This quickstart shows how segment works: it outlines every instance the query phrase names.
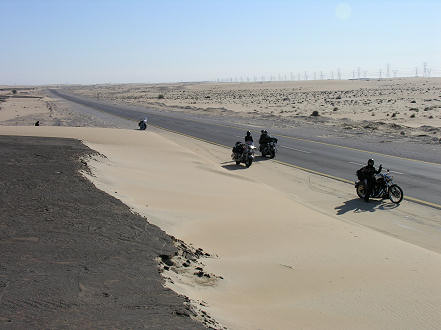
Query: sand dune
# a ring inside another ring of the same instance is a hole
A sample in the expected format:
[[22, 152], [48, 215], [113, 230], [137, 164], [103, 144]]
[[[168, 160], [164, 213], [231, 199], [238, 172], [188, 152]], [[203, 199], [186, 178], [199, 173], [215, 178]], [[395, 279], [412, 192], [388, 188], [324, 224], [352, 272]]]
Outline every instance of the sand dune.
[[[176, 136], [170, 133], [91, 128], [43, 127], [0, 127], [0, 134], [54, 136], [77, 138], [107, 157], [89, 161], [94, 175], [91, 179], [97, 187], [118, 198], [167, 232], [216, 256], [204, 260], [204, 273], [218, 275], [200, 278], [185, 267], [173, 267], [163, 272], [171, 288], [190, 297], [195, 304], [202, 303], [210, 315], [226, 326], [235, 329], [268, 328], [286, 329], [299, 328], [313, 329], [372, 328], [433, 329], [441, 327], [439, 308], [441, 304], [441, 255], [433, 249], [423, 248], [409, 238], [399, 239], [357, 224], [358, 213], [348, 211], [343, 218], [338, 218], [326, 211], [326, 207], [313, 206], [314, 195], [320, 205], [320, 189], [326, 190], [326, 180], [306, 188], [297, 178], [308, 176], [310, 184], [316, 179], [310, 175], [296, 173], [291, 175], [275, 171], [271, 162], [258, 162], [247, 170], [235, 170], [226, 163], [220, 164], [219, 159], [229, 160], [229, 150]], [[398, 222], [404, 211], [388, 210], [374, 214]], [[329, 187], [340, 199], [346, 196], [345, 187]], [[414, 206], [404, 203], [401, 207], [415, 212]], [[274, 186], [269, 183], [275, 180], [284, 184]], [[433, 216], [429, 210], [421, 218]], [[361, 216], [369, 217], [369, 212]]]

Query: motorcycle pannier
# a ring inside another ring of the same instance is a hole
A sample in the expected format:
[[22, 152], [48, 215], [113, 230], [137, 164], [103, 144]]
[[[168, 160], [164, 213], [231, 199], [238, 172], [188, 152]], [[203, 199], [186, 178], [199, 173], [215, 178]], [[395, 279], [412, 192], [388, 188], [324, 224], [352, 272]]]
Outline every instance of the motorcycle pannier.
[[363, 169], [358, 169], [360, 170], [357, 170], [356, 174], [359, 180], [363, 180], [365, 177]]

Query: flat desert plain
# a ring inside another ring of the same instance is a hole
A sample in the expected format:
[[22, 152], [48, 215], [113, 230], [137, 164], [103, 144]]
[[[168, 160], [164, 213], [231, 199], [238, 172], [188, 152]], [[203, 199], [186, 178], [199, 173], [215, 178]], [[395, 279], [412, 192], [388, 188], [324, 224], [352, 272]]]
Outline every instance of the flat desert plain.
[[[257, 162], [247, 170], [235, 170], [229, 161], [231, 150], [157, 129], [145, 131], [92, 127], [101, 125], [89, 117], [81, 118], [82, 124], [90, 127], [14, 126], [9, 114], [5, 120], [8, 126], [0, 126], [0, 134], [7, 135], [66, 137], [78, 139], [104, 156], [86, 160], [92, 172], [86, 175], [98, 188], [119, 199], [149, 221], [182, 241], [206, 252], [197, 265], [188, 262], [185, 253], [174, 256], [172, 266], [159, 263], [165, 285], [190, 298], [195, 310], [217, 320], [216, 327], [240, 329], [436, 329], [441, 327], [441, 283], [441, 249], [439, 229], [440, 211], [405, 201], [396, 207], [386, 200], [367, 204], [357, 199], [352, 186], [271, 162]], [[28, 125], [50, 112], [45, 102], [50, 101], [41, 99], [38, 104], [25, 111]], [[60, 114], [60, 126], [69, 126], [69, 109], [57, 105], [57, 100], [52, 100]], [[415, 102], [437, 104], [440, 97], [434, 87], [431, 96], [415, 96]], [[200, 84], [195, 87], [174, 87], [201, 93], [203, 88], [222, 89], [223, 85]], [[112, 89], [125, 88], [128, 94], [131, 86], [96, 86], [112, 96]], [[244, 93], [252, 94], [251, 84], [232, 86]], [[438, 107], [428, 110], [421, 109], [418, 114], [432, 111], [430, 116], [439, 118]], [[3, 112], [14, 98], [0, 104]], [[335, 99], [343, 100], [340, 84]], [[14, 119], [18, 124], [21, 112], [17, 111]], [[395, 97], [408, 100], [408, 94]], [[305, 101], [305, 118], [309, 110]]]
[[[236, 83], [208, 83], [144, 84], [73, 86], [71, 90], [80, 95], [121, 103], [146, 106], [177, 111], [191, 112], [208, 115], [227, 116], [249, 120], [262, 120], [271, 121], [274, 125], [286, 127], [301, 125], [305, 121], [309, 123], [313, 120], [317, 123], [344, 129], [364, 128], [367, 133], [383, 132], [403, 136], [425, 137], [427, 142], [439, 142], [441, 137], [441, 78], [398, 78], [390, 79], [299, 81]], [[310, 118], [315, 110], [320, 117]]]

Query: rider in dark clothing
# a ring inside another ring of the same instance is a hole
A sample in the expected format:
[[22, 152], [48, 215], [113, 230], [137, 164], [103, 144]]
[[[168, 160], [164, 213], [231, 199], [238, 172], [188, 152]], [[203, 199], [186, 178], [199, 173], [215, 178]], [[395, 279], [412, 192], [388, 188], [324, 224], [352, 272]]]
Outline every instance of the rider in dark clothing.
[[245, 137], [245, 141], [247, 144], [247, 142], [251, 144], [253, 144], [253, 139], [251, 135], [251, 132], [249, 131], [248, 130]]
[[369, 197], [373, 188], [374, 188], [376, 182], [375, 175], [380, 173], [382, 169], [382, 165], [379, 166], [378, 170], [375, 170], [374, 164], [374, 160], [373, 159], [369, 159], [368, 161], [368, 165], [364, 167], [359, 170], [363, 178], [366, 179], [366, 186], [367, 184], [366, 190], [365, 201], [369, 201]]
[[268, 139], [268, 134], [266, 130], [262, 130], [261, 133], [261, 135], [259, 139], [259, 144], [261, 145], [267, 143]]

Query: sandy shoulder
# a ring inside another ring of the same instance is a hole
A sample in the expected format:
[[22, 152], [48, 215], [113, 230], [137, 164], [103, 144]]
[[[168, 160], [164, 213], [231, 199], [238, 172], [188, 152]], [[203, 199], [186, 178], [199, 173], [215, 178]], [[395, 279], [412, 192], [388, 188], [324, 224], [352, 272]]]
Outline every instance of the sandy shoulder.
[[280, 168], [272, 162], [256, 162], [249, 170], [235, 170], [228, 165], [230, 150], [165, 133], [143, 132], [124, 130], [89, 128], [32, 127], [0, 127], [0, 134], [52, 136], [77, 138], [93, 149], [105, 155], [108, 159], [92, 162], [94, 175], [91, 179], [97, 187], [118, 198], [170, 234], [218, 256], [205, 260], [207, 270], [225, 278], [209, 285], [196, 285], [193, 276], [182, 270], [165, 272], [173, 281], [167, 285], [196, 301], [205, 301], [210, 314], [226, 326], [237, 329], [254, 328], [368, 329], [377, 328], [432, 329], [441, 327], [439, 308], [441, 304], [441, 255], [436, 251], [438, 247], [434, 236], [432, 246], [424, 246], [426, 237], [412, 239], [412, 233], [402, 233], [403, 237], [399, 239], [363, 223], [372, 217], [402, 221], [405, 216], [419, 212], [428, 219], [439, 216], [438, 211], [418, 209], [404, 202], [399, 209], [358, 210], [346, 208], [344, 214], [338, 214], [348, 199], [354, 198], [348, 187], [328, 185], [328, 182], [292, 169]]
[[83, 112], [76, 107], [72, 107], [67, 101], [52, 97], [45, 86], [41, 87], [32, 87], [19, 89], [16, 94], [12, 94], [11, 89], [0, 90], [0, 126], [32, 126], [38, 121], [41, 126], [61, 126], [84, 127], [116, 127], [111, 121], [105, 120]]

